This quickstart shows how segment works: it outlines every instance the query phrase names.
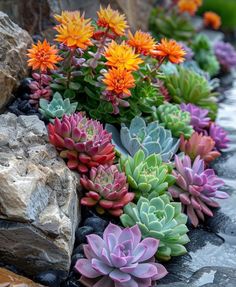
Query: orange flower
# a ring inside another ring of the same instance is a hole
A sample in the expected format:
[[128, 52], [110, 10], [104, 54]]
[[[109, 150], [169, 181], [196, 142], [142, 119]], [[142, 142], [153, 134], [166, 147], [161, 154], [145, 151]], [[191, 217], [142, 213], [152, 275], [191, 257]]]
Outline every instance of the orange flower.
[[221, 26], [221, 20], [220, 16], [213, 12], [205, 12], [204, 15], [204, 24], [205, 26], [209, 26], [216, 30]]
[[133, 48], [128, 45], [124, 42], [120, 44], [119, 44], [114, 41], [112, 41], [106, 49], [104, 55], [107, 60], [106, 65], [122, 69], [126, 69], [129, 71], [133, 71], [138, 70], [139, 66], [143, 61], [139, 56], [139, 55], [134, 52]]
[[97, 12], [98, 17], [98, 21], [97, 22], [98, 26], [108, 28], [112, 30], [115, 34], [120, 35], [118, 36], [124, 35], [126, 27], [127, 29], [128, 27], [127, 22], [125, 19], [125, 15], [121, 14], [116, 10], [111, 9], [110, 5], [107, 5], [109, 6], [105, 9], [104, 10], [101, 6], [100, 9], [101, 10]]
[[53, 44], [51, 47], [47, 40], [42, 41], [44, 42], [37, 41], [39, 42], [37, 44], [33, 44], [31, 49], [28, 49], [28, 53], [27, 56], [29, 57], [28, 64], [33, 70], [37, 70], [46, 71], [47, 69], [52, 70], [56, 69], [56, 64], [63, 59], [61, 57], [57, 55], [58, 51]]
[[169, 61], [175, 64], [178, 64], [183, 62], [184, 61], [184, 57], [186, 53], [182, 47], [174, 40], [161, 39], [161, 43], [157, 44], [155, 49], [153, 52], [153, 56], [160, 58], [168, 58]]
[[61, 24], [65, 24], [71, 21], [73, 22], [74, 21], [79, 20], [77, 19], [83, 20], [89, 22], [89, 19], [87, 20], [84, 19], [84, 15], [81, 16], [81, 15], [80, 11], [62, 11], [61, 15], [54, 15], [54, 18]]
[[201, 6], [203, 1], [201, 0], [193, 0], [196, 4], [199, 8]]
[[129, 38], [127, 42], [128, 44], [134, 48], [135, 48], [136, 53], [141, 53], [139, 54], [147, 55], [151, 54], [151, 51], [155, 49], [156, 42], [153, 38], [149, 33], [142, 32], [140, 29], [139, 31], [135, 31], [137, 32], [133, 35], [129, 30]]
[[196, 2], [196, 0], [180, 0], [178, 3], [178, 8], [181, 13], [185, 13], [185, 12], [191, 15], [192, 17], [195, 14], [198, 8], [198, 6]]
[[93, 35], [94, 29], [91, 23], [90, 19], [84, 19], [84, 15], [80, 16], [78, 12], [75, 14], [70, 14], [70, 18], [68, 15], [63, 18], [61, 18], [62, 24], [55, 27], [55, 29], [58, 33], [55, 40], [66, 45], [67, 46], [73, 48], [79, 48], [83, 50], [85, 50], [90, 46], [94, 44], [90, 41]]
[[131, 72], [123, 69], [112, 68], [110, 69], [109, 69], [107, 73], [105, 73], [104, 77], [103, 82], [107, 85], [106, 90], [114, 92], [117, 94], [124, 94], [128, 96], [132, 95], [129, 89], [133, 88], [135, 85], [135, 81], [133, 76]]

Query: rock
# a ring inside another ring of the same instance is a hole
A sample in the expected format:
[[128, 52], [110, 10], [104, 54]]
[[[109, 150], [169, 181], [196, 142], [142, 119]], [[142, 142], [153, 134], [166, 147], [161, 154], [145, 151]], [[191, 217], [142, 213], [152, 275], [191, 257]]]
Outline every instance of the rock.
[[96, 12], [99, 8], [99, 0], [43, 0], [39, 1], [31, 0], [14, 0], [8, 1], [4, 0], [0, 0], [0, 10], [8, 14], [13, 21], [14, 21], [24, 29], [28, 31], [32, 35], [42, 33], [52, 27], [54, 23], [53, 15], [59, 13], [63, 10], [78, 10], [85, 11], [87, 17], [96, 17]]
[[0, 268], [0, 286], [5, 287], [43, 287], [43, 285], [41, 285], [37, 284], [30, 280], [22, 276], [17, 275], [10, 271], [6, 269], [2, 268]]
[[86, 218], [85, 222], [84, 220], [84, 225], [87, 226], [89, 226], [93, 228], [95, 232], [103, 232], [106, 227], [107, 226], [109, 222], [106, 221], [101, 218], [97, 217], [93, 216], [95, 217], [90, 217]]
[[55, 270], [68, 271], [70, 267], [71, 259], [75, 237], [75, 231], [79, 222], [79, 210], [77, 194], [76, 190], [79, 186], [79, 180], [78, 175], [69, 170], [63, 160], [59, 158], [54, 147], [48, 143], [48, 137], [45, 125], [37, 116], [23, 116], [17, 117], [13, 114], [9, 113], [0, 115], [0, 225], [0, 261], [15, 265], [20, 268], [24, 268], [25, 272], [34, 275], [40, 272], [50, 270]]
[[76, 236], [76, 245], [79, 245], [81, 243], [86, 243], [87, 241], [86, 236], [90, 234], [94, 233], [94, 229], [92, 227], [88, 226], [81, 226], [83, 227], [79, 227], [76, 231], [75, 238]]
[[49, 271], [51, 270], [40, 273], [36, 276], [35, 280], [40, 283], [50, 287], [56, 287], [60, 286], [60, 285], [62, 281], [63, 276], [62, 272], [58, 271]]
[[1, 63], [0, 68], [0, 88], [1, 92], [0, 101], [0, 110], [4, 108], [10, 100], [12, 96], [12, 93], [20, 83], [20, 80], [26, 76], [28, 72], [26, 57], [27, 50], [32, 42], [32, 40], [29, 34], [14, 23], [10, 19], [6, 14], [0, 12], [0, 37], [1, 41], [0, 52], [0, 59]]

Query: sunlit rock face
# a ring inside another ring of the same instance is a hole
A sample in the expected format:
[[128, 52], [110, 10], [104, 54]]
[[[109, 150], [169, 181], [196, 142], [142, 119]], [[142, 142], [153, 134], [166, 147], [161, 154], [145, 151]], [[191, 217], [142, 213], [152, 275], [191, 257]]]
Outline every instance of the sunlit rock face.
[[69, 270], [71, 259], [71, 255], [73, 247], [75, 230], [79, 221], [79, 211], [77, 193], [77, 188], [79, 185], [79, 178], [67, 168], [63, 160], [58, 158], [56, 150], [48, 142], [47, 130], [43, 122], [38, 119], [37, 116], [23, 116], [17, 117], [11, 113], [0, 115], [0, 230], [0, 261], [13, 264], [26, 272], [30, 274], [36, 274], [41, 271], [52, 269], [65, 271], [65, 274]]

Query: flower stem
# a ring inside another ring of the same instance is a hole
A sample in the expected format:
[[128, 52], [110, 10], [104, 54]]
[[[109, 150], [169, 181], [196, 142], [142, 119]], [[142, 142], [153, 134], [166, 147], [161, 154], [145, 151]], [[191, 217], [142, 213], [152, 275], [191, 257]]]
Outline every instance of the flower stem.
[[73, 58], [75, 53], [75, 48], [72, 48], [69, 55], [69, 63], [68, 68], [69, 70], [67, 76], [67, 82], [66, 86], [68, 90], [69, 86], [69, 85], [71, 81], [72, 65]]

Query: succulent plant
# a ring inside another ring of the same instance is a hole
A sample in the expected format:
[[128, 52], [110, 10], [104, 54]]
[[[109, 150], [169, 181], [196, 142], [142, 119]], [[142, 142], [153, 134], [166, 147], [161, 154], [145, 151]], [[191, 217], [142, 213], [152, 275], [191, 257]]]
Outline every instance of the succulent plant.
[[185, 45], [187, 44], [183, 42], [179, 42], [179, 43], [185, 51], [186, 53], [184, 57], [185, 57], [185, 61], [189, 61], [192, 60], [192, 59], [194, 55], [193, 51], [192, 50], [189, 46]]
[[190, 123], [191, 118], [189, 113], [187, 112], [182, 111], [179, 107], [179, 106], [168, 103], [167, 102], [166, 104], [159, 106], [154, 113], [154, 119], [159, 119], [159, 120], [163, 126], [167, 129], [169, 129], [174, 137], [180, 137], [180, 135], [184, 135], [185, 138], [190, 138], [191, 134], [193, 133], [193, 129]]
[[209, 131], [209, 135], [215, 142], [215, 147], [217, 150], [221, 150], [227, 148], [228, 146], [229, 141], [230, 141], [228, 137], [226, 136], [228, 135], [226, 131], [220, 126], [214, 123], [211, 123], [210, 126]]
[[214, 169], [208, 169], [204, 170], [204, 161], [200, 159], [198, 155], [192, 164], [190, 157], [186, 155], [182, 160], [177, 156], [175, 156], [175, 169], [173, 173], [176, 178], [176, 185], [168, 189], [170, 193], [174, 199], [178, 198], [181, 202], [186, 212], [189, 217], [192, 224], [196, 227], [199, 223], [199, 219], [204, 220], [204, 215], [213, 216], [212, 212], [208, 206], [215, 207], [219, 207], [218, 203], [213, 198], [226, 198], [228, 197], [227, 193], [218, 190], [223, 184], [224, 186], [224, 181], [218, 178], [215, 174]]
[[163, 37], [172, 38], [176, 40], [183, 41], [190, 39], [191, 39], [194, 33], [194, 28], [188, 18], [178, 14], [173, 9], [168, 11], [168, 13], [163, 9], [161, 7], [157, 7], [152, 10], [149, 22], [149, 28], [156, 37]]
[[132, 120], [129, 128], [123, 124], [119, 133], [115, 127], [111, 125], [106, 125], [107, 130], [112, 133], [112, 139], [118, 152], [124, 155], [129, 155], [133, 156], [140, 149], [144, 150], [145, 156], [153, 154], [153, 153], [160, 154], [162, 158], [162, 160], [166, 162], [170, 160], [177, 151], [179, 146], [179, 140], [172, 138], [171, 131], [165, 129], [159, 125], [157, 121], [151, 123], [147, 125], [142, 117], [136, 117]]
[[197, 35], [193, 41], [192, 46], [192, 48], [194, 52], [194, 58], [197, 62], [200, 68], [205, 71], [209, 73], [212, 76], [216, 75], [219, 71], [220, 66], [214, 53], [213, 47], [212, 47], [210, 42], [207, 36], [201, 33]]
[[202, 109], [191, 103], [187, 104], [182, 103], [180, 106], [181, 110], [184, 111], [189, 112], [191, 117], [191, 119], [190, 123], [193, 127], [195, 131], [199, 132], [203, 132], [209, 127], [210, 123], [210, 118], [208, 117], [207, 116], [209, 112], [207, 109]]
[[133, 157], [127, 156], [121, 156], [119, 163], [119, 170], [125, 172], [127, 180], [132, 190], [135, 191], [137, 200], [141, 196], [147, 197], [153, 192], [157, 195], [163, 194], [168, 188], [168, 187], [174, 183], [174, 178], [171, 174], [172, 168], [170, 164], [162, 163], [161, 156], [157, 154], [153, 154], [146, 157], [143, 150], [139, 150]]
[[198, 156], [206, 162], [207, 164], [219, 157], [221, 153], [215, 150], [215, 142], [210, 136], [206, 136], [200, 133], [194, 132], [190, 139], [185, 141], [183, 137], [181, 137], [180, 142], [180, 150], [190, 157], [193, 160]]
[[88, 172], [91, 167], [96, 167], [102, 164], [106, 164], [111, 165], [115, 157], [114, 147], [111, 143], [111, 134], [104, 130], [102, 124], [98, 121], [86, 118], [82, 113], [77, 113], [70, 116], [64, 115], [60, 121], [57, 117], [54, 121], [54, 125], [50, 123], [48, 127], [49, 133], [49, 140], [60, 152], [60, 156], [68, 160], [67, 164], [70, 169], [77, 169], [79, 172], [84, 173]]
[[70, 103], [70, 102], [69, 98], [68, 98], [64, 100], [63, 99], [60, 93], [56, 92], [53, 96], [52, 100], [50, 103], [48, 100], [44, 99], [40, 99], [39, 106], [40, 106], [39, 110], [45, 119], [49, 119], [52, 123], [54, 119], [57, 118], [61, 119], [64, 114], [66, 115], [70, 115], [74, 113], [76, 111], [77, 103]]
[[229, 43], [224, 42], [222, 41], [218, 41], [214, 46], [214, 51], [217, 58], [224, 71], [228, 72], [229, 71], [236, 67], [236, 51], [234, 47]]
[[104, 213], [104, 210], [106, 210], [112, 215], [116, 216], [120, 216], [123, 212], [123, 207], [131, 201], [132, 201], [134, 197], [134, 193], [128, 191], [128, 185], [126, 179], [126, 177], [124, 173], [119, 172], [116, 165], [106, 166], [100, 165], [97, 167], [92, 167], [90, 171], [89, 176], [84, 175], [80, 180], [81, 185], [88, 191], [83, 198], [82, 196], [81, 203], [82, 205], [91, 206], [96, 206], [99, 213]]
[[35, 106], [38, 109], [39, 101], [41, 98], [48, 100], [50, 100], [52, 92], [51, 87], [50, 89], [50, 84], [52, 80], [51, 76], [50, 76], [45, 73], [40, 73], [42, 74], [37, 73], [33, 73], [32, 76], [34, 80], [30, 83], [29, 88], [30, 86], [31, 92], [29, 102], [30, 104]]
[[157, 250], [159, 241], [153, 238], [146, 238], [141, 241], [141, 233], [137, 225], [136, 225], [131, 228], [126, 228], [122, 230], [119, 226], [110, 223], [104, 231], [102, 238], [95, 234], [88, 235], [87, 238], [88, 244], [84, 245], [84, 251], [86, 258], [80, 259], [76, 262], [75, 268], [82, 276], [79, 281], [87, 287], [102, 287], [106, 286], [113, 287], [141, 286], [146, 287], [152, 286], [153, 281], [163, 278], [167, 273], [167, 272], [163, 265], [155, 262], [153, 257]]
[[211, 119], [215, 119], [217, 111], [216, 95], [218, 97], [218, 93], [212, 92], [212, 88], [206, 79], [206, 78], [191, 70], [187, 69], [183, 67], [178, 67], [178, 73], [173, 73], [165, 76], [164, 79], [165, 84], [171, 96], [171, 100], [175, 103], [179, 104], [184, 103], [191, 103], [196, 105], [202, 108], [209, 110], [209, 115]]
[[139, 226], [143, 238], [150, 237], [155, 238], [160, 240], [158, 252], [156, 255], [159, 259], [168, 260], [173, 256], [177, 256], [182, 255], [187, 252], [185, 247], [183, 245], [189, 242], [189, 238], [186, 234], [188, 230], [186, 226], [187, 216], [181, 212], [181, 203], [170, 202], [169, 195], [165, 194], [158, 197], [148, 198], [140, 197], [137, 203], [138, 204], [130, 203], [124, 207], [124, 214], [120, 218], [122, 223], [125, 227], [129, 226], [130, 227], [136, 224]]

